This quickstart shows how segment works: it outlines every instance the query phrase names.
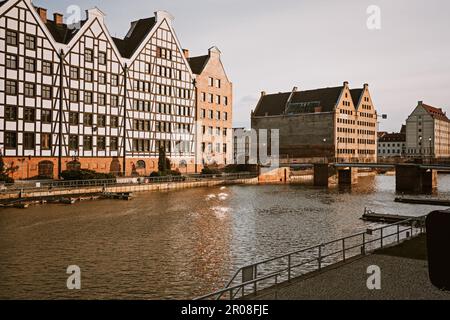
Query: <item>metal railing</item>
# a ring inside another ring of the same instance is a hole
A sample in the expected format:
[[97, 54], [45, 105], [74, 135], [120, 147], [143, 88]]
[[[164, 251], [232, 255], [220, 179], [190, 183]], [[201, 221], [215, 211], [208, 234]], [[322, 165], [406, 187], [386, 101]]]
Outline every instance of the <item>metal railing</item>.
[[325, 243], [303, 249], [255, 263], [238, 269], [224, 289], [200, 297], [195, 300], [217, 299], [236, 299], [252, 294], [256, 295], [260, 291], [282, 282], [290, 281], [294, 278], [308, 273], [321, 270], [325, 267], [377, 250], [389, 245], [397, 244], [404, 240], [426, 232], [424, 227], [417, 218], [412, 218], [406, 220], [362, 232]]
[[0, 186], [0, 194], [4, 194], [22, 192], [31, 192], [67, 189], [76, 189], [90, 187], [102, 187], [121, 186], [164, 183], [181, 183], [214, 180], [223, 180], [230, 181], [244, 179], [248, 179], [257, 177], [257, 173], [250, 173], [246, 172], [244, 173], [218, 174], [198, 175], [163, 176], [159, 177], [137, 177], [105, 179], [81, 180], [54, 180], [32, 181], [21, 182], [12, 184], [5, 184]]

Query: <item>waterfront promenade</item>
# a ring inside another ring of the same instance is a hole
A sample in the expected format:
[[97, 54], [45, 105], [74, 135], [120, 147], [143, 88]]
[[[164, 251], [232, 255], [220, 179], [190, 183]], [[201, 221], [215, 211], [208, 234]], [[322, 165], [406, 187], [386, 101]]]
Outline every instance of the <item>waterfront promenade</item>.
[[[373, 254], [355, 258], [347, 262], [334, 265], [326, 268], [319, 272], [315, 272], [295, 279], [291, 281], [262, 291], [256, 296], [249, 296], [248, 299], [289, 300], [332, 300], [336, 299], [355, 300], [393, 300], [416, 299], [427, 299], [450, 300], [450, 292], [443, 292], [434, 287], [429, 281], [427, 261], [425, 234], [397, 246], [377, 251]], [[373, 265], [379, 266], [381, 270], [381, 290], [369, 290], [366, 284], [368, 277], [367, 268]]]

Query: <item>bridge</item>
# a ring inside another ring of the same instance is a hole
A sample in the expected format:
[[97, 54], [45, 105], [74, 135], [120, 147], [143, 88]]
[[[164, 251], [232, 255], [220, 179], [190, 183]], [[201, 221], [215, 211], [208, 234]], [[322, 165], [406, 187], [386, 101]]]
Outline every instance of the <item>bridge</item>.
[[295, 164], [292, 166], [301, 167], [313, 167], [314, 171], [314, 185], [319, 186], [328, 187], [336, 178], [339, 185], [352, 185], [357, 183], [358, 179], [358, 169], [380, 169], [395, 170], [396, 174], [396, 191], [402, 192], [423, 193], [432, 191], [437, 185], [437, 171], [450, 171], [450, 165], [438, 164], [423, 164], [407, 163], [397, 164], [375, 163], [313, 163], [305, 164]]

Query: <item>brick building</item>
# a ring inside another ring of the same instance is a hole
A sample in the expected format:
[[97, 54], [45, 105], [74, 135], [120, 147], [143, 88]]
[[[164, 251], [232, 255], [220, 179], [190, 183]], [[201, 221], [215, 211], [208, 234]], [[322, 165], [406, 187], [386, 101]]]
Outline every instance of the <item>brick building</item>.
[[64, 24], [62, 15], [55, 13], [52, 20], [47, 17], [47, 10], [35, 7], [30, 0], [0, 1], [0, 148], [7, 166], [19, 167], [13, 178], [57, 177], [59, 172], [68, 168], [75, 163], [82, 167], [102, 172], [112, 172], [118, 174], [149, 174], [157, 169], [158, 148], [164, 147], [174, 166], [190, 172], [195, 171], [195, 97], [194, 76], [173, 28], [173, 17], [167, 12], [159, 11], [152, 17], [132, 22], [130, 29], [124, 39], [112, 38], [104, 22], [104, 13], [97, 8], [86, 10], [86, 19], [81, 21], [77, 28]]
[[[187, 58], [193, 73], [195, 74], [197, 115], [197, 163], [204, 165], [212, 164], [225, 165], [231, 162], [232, 154], [232, 109], [233, 93], [232, 84], [227, 75], [221, 60], [221, 52], [217, 47], [213, 47], [208, 50], [208, 55]], [[184, 51], [188, 57], [188, 50]]]
[[350, 89], [348, 83], [344, 82], [343, 86], [304, 91], [298, 91], [296, 87], [290, 92], [271, 94], [262, 93], [259, 101], [251, 117], [252, 129], [279, 129], [280, 161], [312, 162], [335, 161], [348, 161], [375, 162], [377, 157], [377, 114], [367, 84], [357, 89]]

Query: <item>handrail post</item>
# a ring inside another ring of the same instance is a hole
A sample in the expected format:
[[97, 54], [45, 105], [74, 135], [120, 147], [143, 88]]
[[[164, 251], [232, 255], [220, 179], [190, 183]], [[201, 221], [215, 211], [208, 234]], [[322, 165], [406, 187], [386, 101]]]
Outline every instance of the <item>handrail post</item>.
[[400, 226], [398, 223], [397, 228], [397, 242], [400, 243]]
[[363, 245], [361, 249], [361, 254], [364, 255], [365, 255], [366, 251], [365, 245], [366, 247], [366, 242], [365, 233], [362, 234], [363, 238]]
[[322, 245], [323, 244], [319, 245], [318, 250], [318, 269], [320, 272], [322, 265]]
[[292, 280], [291, 279], [291, 254], [289, 254], [288, 257], [288, 281]]
[[345, 252], [346, 254], [345, 243], [345, 238], [342, 239], [343, 256], [343, 260], [345, 263], [346, 259], [346, 255]]
[[384, 228], [382, 228], [380, 229], [381, 233], [380, 239], [381, 243], [381, 248], [383, 248], [383, 232]]

